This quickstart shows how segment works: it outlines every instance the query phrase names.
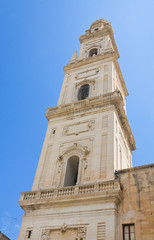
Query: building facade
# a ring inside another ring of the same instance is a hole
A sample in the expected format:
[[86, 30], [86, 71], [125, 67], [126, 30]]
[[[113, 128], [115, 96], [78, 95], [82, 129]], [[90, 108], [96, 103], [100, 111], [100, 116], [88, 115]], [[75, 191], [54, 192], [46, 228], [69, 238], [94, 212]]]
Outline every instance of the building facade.
[[[84, 35], [79, 38], [81, 45], [78, 59], [77, 52], [74, 53], [68, 65], [64, 67], [65, 75], [57, 107], [47, 109], [46, 116], [48, 120], [48, 127], [36, 173], [32, 189], [32, 191], [21, 193], [21, 197], [19, 203], [25, 212], [19, 236], [19, 240], [27, 239], [72, 240], [134, 240], [136, 235], [136, 227], [140, 228], [141, 221], [137, 222], [135, 213], [141, 211], [141, 198], [137, 185], [139, 180], [140, 174], [134, 176], [132, 171], [143, 171], [147, 168], [143, 168], [136, 170], [132, 170], [132, 151], [135, 150], [135, 141], [127, 119], [126, 108], [126, 99], [128, 92], [118, 63], [119, 53], [114, 38], [113, 30], [111, 24], [102, 19], [93, 23], [90, 28]], [[137, 193], [134, 189], [132, 193], [136, 194], [136, 198], [131, 205], [127, 195], [131, 196], [130, 191], [133, 184], [137, 189]], [[134, 210], [136, 202], [140, 196], [140, 202], [136, 211]], [[152, 229], [149, 234], [147, 240], [152, 240]], [[148, 175], [151, 180], [147, 184], [153, 183], [152, 174]], [[140, 232], [140, 239], [147, 239], [141, 237], [144, 235]], [[151, 173], [153, 165], [149, 167]], [[150, 212], [152, 212], [152, 205], [150, 205]], [[152, 214], [148, 221], [152, 221]], [[148, 196], [151, 200], [152, 194]]]

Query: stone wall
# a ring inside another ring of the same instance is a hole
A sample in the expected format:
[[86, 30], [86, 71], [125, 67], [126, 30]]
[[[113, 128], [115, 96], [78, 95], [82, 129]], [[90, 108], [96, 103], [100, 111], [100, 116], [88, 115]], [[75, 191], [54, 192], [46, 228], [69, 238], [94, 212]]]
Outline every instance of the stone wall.
[[135, 233], [136, 239], [145, 240], [154, 240], [154, 164], [150, 165], [142, 166], [124, 170], [119, 171], [119, 175], [123, 188], [123, 199], [120, 204], [119, 207], [119, 240], [123, 240], [122, 236], [123, 234], [122, 232], [123, 224], [135, 224]]

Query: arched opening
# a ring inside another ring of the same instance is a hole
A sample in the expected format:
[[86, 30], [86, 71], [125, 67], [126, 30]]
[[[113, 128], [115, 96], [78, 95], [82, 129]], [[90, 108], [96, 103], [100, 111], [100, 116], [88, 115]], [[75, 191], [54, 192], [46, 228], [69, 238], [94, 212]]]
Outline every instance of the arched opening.
[[78, 100], [82, 100], [86, 99], [89, 95], [89, 88], [90, 88], [89, 84], [85, 84], [83, 85], [79, 88], [78, 95]]
[[67, 162], [66, 172], [65, 174], [64, 187], [67, 186], [72, 186], [76, 185], [78, 178], [79, 161], [79, 157], [77, 156], [73, 156], [69, 158]]
[[92, 49], [89, 51], [89, 57], [91, 57], [98, 54], [98, 49], [96, 48]]

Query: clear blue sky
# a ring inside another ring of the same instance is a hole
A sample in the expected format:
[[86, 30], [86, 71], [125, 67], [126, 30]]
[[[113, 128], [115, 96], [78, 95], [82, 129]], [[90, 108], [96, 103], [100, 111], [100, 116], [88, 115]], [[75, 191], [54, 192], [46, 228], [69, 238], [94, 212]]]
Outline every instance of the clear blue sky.
[[[75, 50], [79, 51], [80, 46], [78, 39], [90, 26], [93, 21], [103, 18], [111, 22], [115, 33], [115, 38], [120, 54], [119, 62], [130, 95], [127, 99], [127, 109], [129, 121], [136, 140], [137, 149], [133, 155], [133, 165], [135, 166], [152, 163], [154, 158], [154, 45], [154, 0], [132, 0], [128, 1], [122, 0], [52, 0], [0, 0], [0, 111], [1, 115], [0, 134], [0, 153], [1, 158], [0, 173], [0, 230], [7, 235], [10, 230], [9, 236], [12, 240], [16, 240], [18, 235], [23, 213], [18, 204], [21, 191], [27, 191], [31, 189], [47, 127], [47, 121], [44, 115], [47, 107], [52, 107], [57, 105], [59, 95], [64, 75], [63, 70], [63, 66], [67, 64]], [[11, 227], [11, 217], [16, 218]]]

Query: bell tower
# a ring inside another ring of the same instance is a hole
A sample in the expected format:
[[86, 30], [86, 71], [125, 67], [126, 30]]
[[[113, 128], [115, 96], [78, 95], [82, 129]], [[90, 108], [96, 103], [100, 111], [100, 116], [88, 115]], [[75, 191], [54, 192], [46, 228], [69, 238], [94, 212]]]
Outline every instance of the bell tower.
[[118, 177], [117, 171], [121, 169], [132, 167], [132, 151], [135, 150], [135, 141], [128, 122], [126, 112], [126, 99], [128, 92], [118, 63], [119, 53], [114, 38], [113, 30], [111, 24], [104, 20], [100, 19], [92, 24], [90, 28], [79, 39], [81, 45], [78, 58], [76, 50], [68, 65], [64, 67], [65, 75], [57, 107], [47, 109], [46, 116], [48, 120], [48, 127], [36, 173], [32, 189], [32, 191], [21, 194], [21, 198], [19, 202], [20, 206], [25, 210], [25, 214], [19, 236], [19, 240], [30, 239], [84, 240], [118, 240], [117, 223], [118, 225], [118, 204], [120, 203], [122, 195], [122, 189]]

